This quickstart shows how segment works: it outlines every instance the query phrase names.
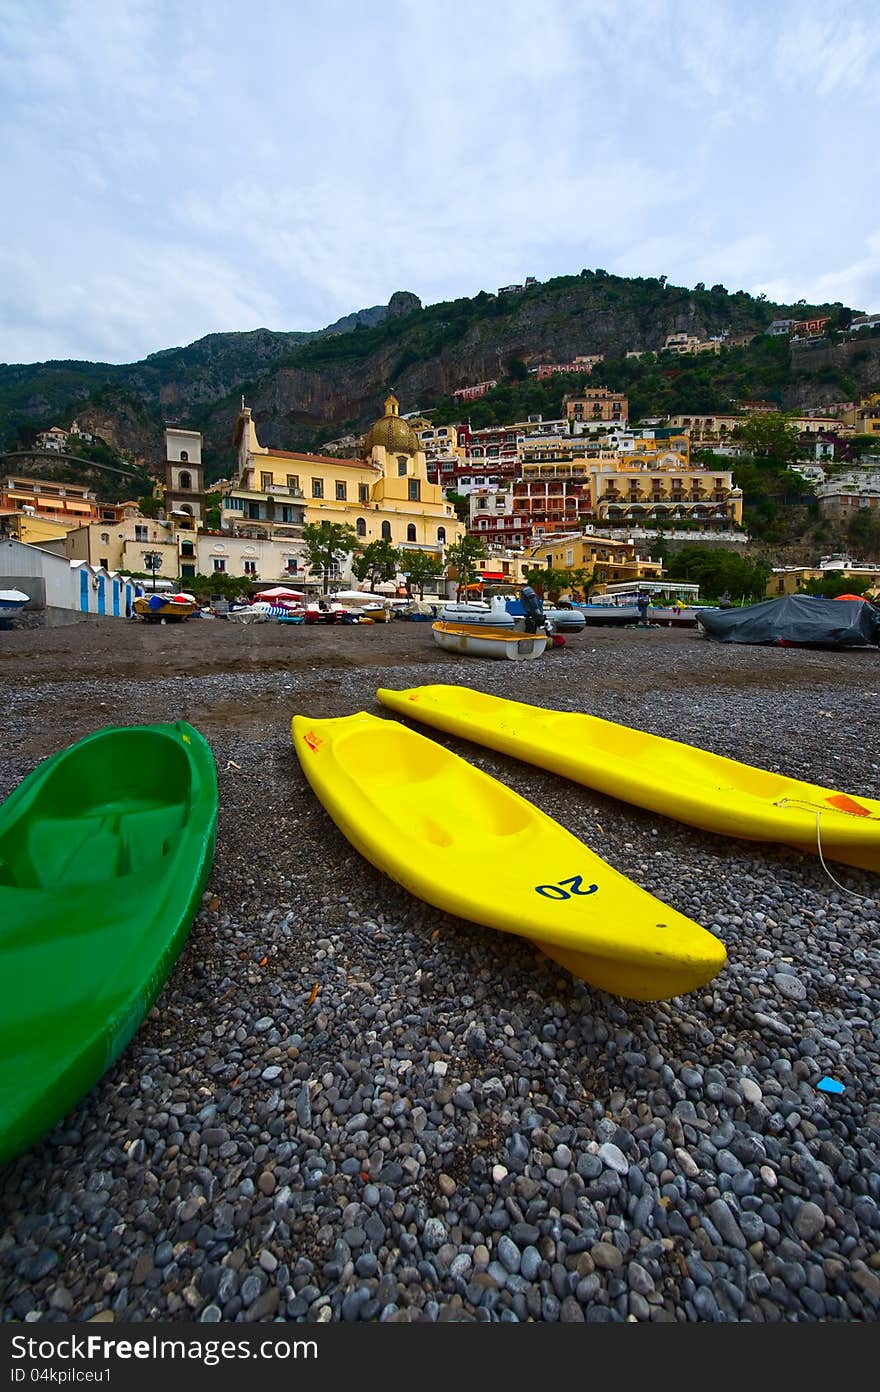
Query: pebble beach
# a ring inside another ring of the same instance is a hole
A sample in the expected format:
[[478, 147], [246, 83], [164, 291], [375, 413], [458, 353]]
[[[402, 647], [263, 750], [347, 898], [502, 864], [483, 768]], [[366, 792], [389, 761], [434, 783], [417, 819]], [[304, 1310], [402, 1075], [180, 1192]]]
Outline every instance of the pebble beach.
[[[541, 807], [622, 873], [723, 939], [729, 960], [701, 991], [648, 1005], [606, 995], [572, 977], [527, 942], [442, 914], [379, 873], [350, 846], [310, 791], [290, 742], [290, 716], [383, 713], [374, 691], [450, 681], [536, 704], [590, 713], [853, 794], [880, 796], [880, 665], [876, 648], [841, 653], [710, 644], [691, 630], [588, 629], [535, 662], [492, 662], [439, 652], [427, 623], [323, 629], [198, 622], [162, 627], [107, 620], [57, 630], [0, 634], [0, 687], [6, 734], [0, 754], [0, 798], [47, 755], [102, 725], [189, 719], [215, 753], [221, 795], [217, 852], [201, 908], [173, 973], [131, 1044], [89, 1095], [38, 1144], [0, 1171], [0, 1311], [5, 1321], [351, 1322], [874, 1322], [880, 1310], [880, 877], [783, 847], [716, 837], [605, 797], [499, 754], [422, 729]], [[826, 1075], [844, 1084], [836, 1095], [816, 1088]]]

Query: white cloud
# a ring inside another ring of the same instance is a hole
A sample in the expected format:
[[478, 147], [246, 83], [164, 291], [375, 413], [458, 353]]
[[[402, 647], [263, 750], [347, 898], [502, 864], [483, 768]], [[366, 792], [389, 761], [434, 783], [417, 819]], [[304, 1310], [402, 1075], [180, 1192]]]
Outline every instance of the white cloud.
[[867, 2], [719, 0], [707, 7], [696, 0], [449, 0], [442, 11], [420, 0], [390, 0], [366, 13], [358, 0], [327, 0], [319, 8], [268, 0], [246, 9], [229, 0], [43, 0], [7, 0], [0, 30], [0, 114], [15, 282], [0, 327], [0, 358], [92, 355], [126, 361], [216, 329], [312, 328], [408, 287], [430, 302], [536, 274], [545, 277], [593, 265], [688, 283], [790, 287], [784, 298], [814, 298], [817, 285], [870, 308], [880, 302], [880, 270], [871, 242], [878, 157], [868, 118], [879, 45]]

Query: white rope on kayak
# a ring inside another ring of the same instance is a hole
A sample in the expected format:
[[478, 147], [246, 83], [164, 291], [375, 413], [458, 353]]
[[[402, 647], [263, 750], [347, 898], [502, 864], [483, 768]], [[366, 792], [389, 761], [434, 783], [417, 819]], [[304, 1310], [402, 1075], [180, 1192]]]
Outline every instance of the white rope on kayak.
[[[780, 808], [789, 807], [798, 807], [819, 813], [823, 810], [827, 812], [829, 808], [819, 806], [815, 803], [806, 799], [783, 797], [774, 801], [772, 805]], [[857, 817], [861, 820], [880, 820], [876, 814], [868, 813], [864, 811], [856, 812], [851, 811], [847, 808], [834, 806], [833, 811], [837, 815]]]
[[837, 887], [851, 896], [870, 902], [875, 902], [874, 897], [858, 893], [841, 883], [829, 870], [825, 861], [822, 849], [820, 823], [821, 811], [816, 809], [816, 818], [817, 849], [820, 862], [824, 871]]

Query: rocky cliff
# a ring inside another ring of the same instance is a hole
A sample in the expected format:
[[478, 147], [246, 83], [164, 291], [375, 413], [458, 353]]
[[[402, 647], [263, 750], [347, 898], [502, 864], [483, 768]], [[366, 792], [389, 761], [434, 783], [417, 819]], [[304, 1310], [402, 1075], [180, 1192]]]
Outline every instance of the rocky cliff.
[[[282, 333], [261, 329], [246, 333], [212, 334], [185, 348], [170, 349], [128, 366], [64, 362], [0, 368], [0, 411], [5, 410], [7, 442], [25, 427], [68, 422], [73, 415], [156, 469], [162, 464], [162, 425], [175, 423], [204, 432], [209, 476], [225, 473], [232, 464], [231, 434], [243, 394], [254, 411], [262, 442], [272, 447], [315, 448], [329, 437], [362, 429], [380, 413], [384, 392], [393, 385], [405, 410], [429, 409], [460, 386], [509, 373], [522, 375], [530, 364], [598, 353], [619, 361], [629, 349], [659, 350], [670, 332], [683, 331], [705, 337], [722, 332], [760, 334], [772, 318], [824, 313], [839, 316], [843, 306], [776, 305], [720, 286], [688, 288], [667, 285], [664, 278], [632, 279], [585, 271], [504, 296], [486, 294], [425, 307], [411, 292], [395, 292], [387, 306], [360, 311], [316, 334]], [[794, 356], [785, 375], [786, 406], [841, 398], [841, 380], [854, 391], [876, 385], [879, 367], [873, 339], [867, 349], [858, 342]], [[106, 394], [111, 387], [121, 394], [115, 406]], [[816, 397], [818, 387], [831, 395]]]

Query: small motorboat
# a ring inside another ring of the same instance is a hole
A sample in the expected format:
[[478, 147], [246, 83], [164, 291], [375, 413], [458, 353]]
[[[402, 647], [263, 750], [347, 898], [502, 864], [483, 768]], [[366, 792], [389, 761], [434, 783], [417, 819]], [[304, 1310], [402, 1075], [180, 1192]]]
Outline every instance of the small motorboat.
[[306, 607], [304, 618], [306, 624], [313, 624], [317, 623], [332, 624], [344, 622], [350, 611], [340, 604], [322, 601], [311, 604]]
[[218, 799], [216, 771], [210, 746], [193, 726], [181, 723], [101, 729], [47, 759], [24, 779], [0, 808], [0, 1165], [28, 1147], [75, 1106], [120, 1054], [151, 1007], [182, 948], [200, 902], [214, 853]]
[[516, 625], [514, 616], [509, 612], [503, 596], [495, 596], [490, 602], [480, 601], [462, 601], [443, 605], [439, 611], [438, 618], [445, 622], [470, 625], [484, 625], [493, 627], [514, 629]]
[[570, 972], [598, 988], [636, 1000], [662, 1000], [701, 987], [718, 973], [726, 961], [725, 945], [712, 933], [633, 883], [536, 806], [438, 743], [399, 724], [363, 712], [340, 718], [313, 720], [300, 714], [292, 719], [293, 744], [306, 778], [329, 815], [359, 853], [412, 894], [452, 915], [528, 939]]
[[17, 589], [1, 589], [0, 594], [0, 618], [10, 618], [21, 611], [30, 599], [29, 595]]
[[196, 611], [197, 604], [193, 597], [180, 594], [176, 595], [167, 595], [152, 594], [139, 596], [134, 602], [133, 608], [136, 615], [148, 622], [170, 621], [175, 622], [187, 619]]
[[597, 600], [577, 607], [579, 611], [584, 617], [585, 624], [589, 626], [624, 626], [638, 623], [640, 618], [638, 607], [634, 604], [618, 604], [611, 602], [603, 603]]
[[550, 637], [546, 630], [533, 634], [520, 633], [515, 627], [495, 629], [486, 625], [469, 625], [439, 620], [432, 625], [434, 641], [447, 650], [473, 656], [514, 660], [528, 660], [540, 657], [544, 652]]

